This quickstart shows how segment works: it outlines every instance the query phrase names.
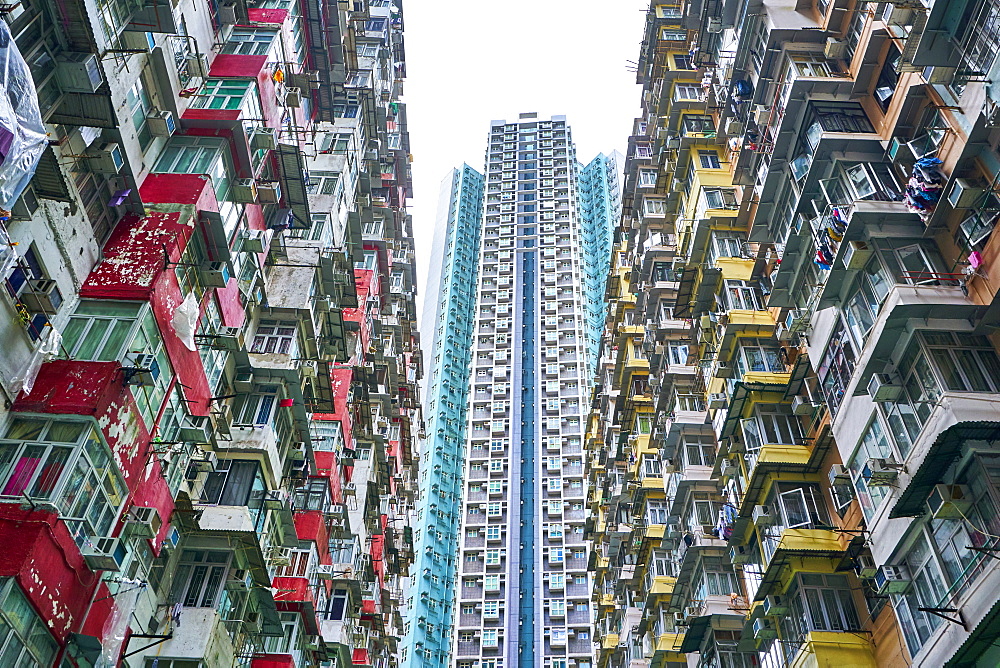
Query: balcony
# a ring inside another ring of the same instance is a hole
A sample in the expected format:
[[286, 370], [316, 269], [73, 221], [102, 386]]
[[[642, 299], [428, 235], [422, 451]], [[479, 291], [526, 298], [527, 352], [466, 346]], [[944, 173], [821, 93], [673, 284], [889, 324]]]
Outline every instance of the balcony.
[[805, 637], [798, 652], [790, 663], [788, 668], [814, 668], [818, 666], [849, 666], [853, 668], [877, 668], [879, 664], [876, 660], [871, 643], [864, 634], [822, 631], [811, 631]]
[[846, 554], [845, 540], [849, 540], [849, 536], [824, 528], [786, 528], [778, 526], [768, 527], [761, 542], [764, 561], [764, 573], [754, 598], [759, 599], [771, 593], [774, 587], [779, 587], [797, 572], [822, 573], [832, 573], [837, 572]]

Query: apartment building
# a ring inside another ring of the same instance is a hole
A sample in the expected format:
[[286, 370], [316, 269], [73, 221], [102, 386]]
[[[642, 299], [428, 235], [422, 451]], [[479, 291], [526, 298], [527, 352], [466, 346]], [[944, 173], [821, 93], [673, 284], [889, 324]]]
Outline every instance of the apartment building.
[[7, 97], [19, 110], [21, 127], [4, 125], [24, 152], [5, 156], [0, 187], [8, 214], [0, 218], [0, 331], [3, 338], [0, 491], [0, 663], [12, 666], [246, 667], [395, 666], [402, 632], [401, 583], [413, 558], [410, 522], [415, 494], [415, 442], [422, 428], [419, 387], [423, 364], [416, 325], [412, 229], [405, 205], [410, 183], [406, 106], [399, 101], [405, 69], [401, 2], [309, 3], [296, 0], [123, 3], [41, 2], [2, 7]]
[[992, 81], [997, 75], [997, 7], [993, 2], [807, 3], [694, 2], [650, 4], [638, 67], [643, 107], [629, 142], [621, 222], [616, 229], [607, 292], [609, 307], [586, 438], [598, 666], [995, 666], [996, 601], [997, 487], [992, 465], [1000, 451], [996, 277], [1000, 117]]
[[478, 252], [474, 327], [471, 343], [466, 433], [451, 665], [461, 668], [497, 668], [504, 665], [588, 668], [592, 664], [590, 584], [584, 535], [583, 424], [589, 392], [591, 365], [587, 299], [599, 299], [583, 278], [601, 267], [600, 247], [613, 213], [612, 193], [617, 190], [617, 171], [598, 160], [592, 167], [595, 192], [589, 209], [602, 215], [586, 216], [580, 204], [580, 170], [570, 129], [563, 115], [544, 119], [528, 112], [512, 122], [492, 121], [486, 154], [484, 218]]
[[426, 292], [421, 324], [433, 327], [433, 339], [424, 351], [429, 379], [425, 392], [427, 439], [423, 442], [414, 541], [415, 556], [411, 585], [406, 593], [407, 604], [400, 660], [404, 666], [438, 666], [450, 659], [454, 614], [464, 458], [468, 419], [469, 381], [474, 336], [476, 285], [479, 269], [478, 253], [482, 232], [485, 176], [466, 164], [447, 175], [441, 186]]

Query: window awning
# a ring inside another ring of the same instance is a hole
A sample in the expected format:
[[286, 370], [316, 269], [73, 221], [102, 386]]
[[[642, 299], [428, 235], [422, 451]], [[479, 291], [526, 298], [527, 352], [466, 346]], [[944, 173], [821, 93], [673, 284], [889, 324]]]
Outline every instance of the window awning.
[[939, 483], [943, 475], [949, 467], [960, 455], [967, 441], [992, 441], [1000, 439], [1000, 422], [970, 421], [956, 424], [942, 431], [930, 447], [920, 466], [913, 475], [909, 483], [890, 512], [889, 518], [914, 517], [924, 514], [926, 500], [934, 485]]
[[285, 200], [300, 225], [306, 227], [311, 226], [311, 216], [305, 180], [307, 171], [303, 155], [298, 146], [279, 142], [277, 148], [280, 178]]

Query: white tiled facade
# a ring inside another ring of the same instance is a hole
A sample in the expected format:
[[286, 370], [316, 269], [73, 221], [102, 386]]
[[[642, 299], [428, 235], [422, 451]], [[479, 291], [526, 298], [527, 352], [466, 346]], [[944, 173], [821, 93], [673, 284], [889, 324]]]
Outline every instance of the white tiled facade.
[[493, 121], [487, 150], [485, 223], [481, 246], [466, 469], [453, 664], [459, 668], [499, 668], [506, 666], [561, 668], [589, 668], [592, 660], [590, 585], [584, 536], [585, 508], [582, 442], [589, 387], [583, 279], [585, 263], [577, 190], [578, 166], [569, 128], [561, 115], [545, 120], [523, 113], [518, 122]]

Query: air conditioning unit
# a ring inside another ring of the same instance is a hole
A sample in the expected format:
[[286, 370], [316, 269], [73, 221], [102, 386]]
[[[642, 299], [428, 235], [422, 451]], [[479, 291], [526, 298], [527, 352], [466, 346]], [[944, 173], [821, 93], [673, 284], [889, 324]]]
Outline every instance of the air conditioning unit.
[[236, 2], [228, 1], [219, 4], [218, 14], [220, 22], [225, 25], [235, 25], [237, 22]]
[[855, 271], [863, 269], [875, 251], [867, 242], [858, 240], [851, 240], [844, 246], [843, 263], [847, 270]]
[[701, 616], [701, 606], [697, 605], [688, 605], [685, 610], [685, 618], [690, 619]]
[[758, 527], [769, 526], [773, 525], [774, 518], [769, 512], [767, 506], [759, 505], [754, 507], [752, 518], [753, 523]]
[[297, 87], [290, 87], [285, 90], [284, 98], [286, 106], [293, 108], [299, 108], [302, 103], [302, 98], [301, 89]]
[[824, 56], [828, 59], [835, 60], [844, 58], [847, 50], [847, 43], [845, 40], [829, 37], [826, 42], [824, 49]]
[[213, 415], [213, 421], [214, 427], [217, 433], [224, 436], [231, 436], [231, 426], [232, 422], [231, 409], [228, 404], [221, 404], [217, 410], [217, 414]]
[[966, 209], [974, 207], [982, 199], [984, 191], [983, 188], [975, 187], [969, 180], [958, 178], [953, 184], [948, 196], [948, 201], [954, 209]]
[[711, 17], [707, 19], [706, 30], [709, 33], [717, 34], [723, 32], [723, 26], [722, 19], [718, 17]]
[[964, 519], [972, 504], [972, 492], [967, 486], [959, 484], [936, 484], [927, 498], [927, 504], [934, 519]]
[[734, 475], [738, 471], [738, 467], [735, 463], [728, 459], [724, 459], [721, 463], [720, 468], [720, 475], [723, 477]]
[[708, 408], [713, 409], [720, 409], [725, 407], [727, 402], [727, 395], [724, 393], [713, 393], [709, 395]]
[[94, 172], [106, 174], [118, 174], [124, 165], [124, 154], [118, 143], [112, 142], [105, 142], [95, 149], [87, 153], [88, 158], [86, 163]]
[[55, 313], [58, 309], [62, 302], [62, 297], [55, 280], [49, 279], [31, 279], [18, 297], [19, 301], [31, 312], [38, 312]]
[[279, 203], [281, 196], [280, 186], [278, 182], [262, 182], [257, 184], [257, 190], [258, 202], [263, 204], [270, 203]]
[[249, 204], [256, 203], [257, 199], [257, 183], [252, 179], [237, 179], [232, 186], [232, 198], [234, 202]]
[[789, 341], [791, 338], [793, 333], [789, 330], [785, 323], [780, 322], [776, 325], [775, 332], [775, 337], [780, 341]]
[[674, 621], [675, 625], [680, 626], [687, 626], [687, 620], [683, 612], [674, 612]]
[[338, 566], [334, 564], [319, 564], [316, 569], [316, 577], [321, 580], [331, 580], [337, 578], [337, 570]]
[[884, 486], [891, 485], [898, 477], [899, 471], [894, 461], [888, 458], [872, 458], [867, 460], [862, 470], [862, 476], [869, 486]]
[[891, 9], [883, 17], [887, 25], [904, 26], [909, 25], [913, 19], [913, 10], [907, 7], [898, 7], [890, 5]]
[[828, 473], [829, 481], [831, 485], [848, 484], [851, 482], [851, 478], [849, 470], [843, 465], [836, 464], [832, 465]]
[[731, 546], [729, 554], [730, 560], [734, 565], [747, 563], [750, 558], [750, 552], [746, 546], [741, 545]]
[[217, 333], [211, 336], [210, 341], [210, 348], [232, 352], [241, 350], [245, 348], [243, 330], [238, 327], [220, 327]]
[[203, 265], [199, 268], [199, 277], [203, 286], [211, 288], [225, 288], [228, 284], [230, 278], [230, 274], [228, 266], [225, 262], [210, 262]]
[[877, 592], [882, 595], [895, 594], [903, 594], [907, 592], [910, 586], [911, 582], [906, 572], [904, 567], [884, 565], [877, 569], [874, 579], [874, 585]]
[[875, 578], [879, 570], [871, 556], [866, 554], [859, 554], [855, 560], [855, 571], [860, 578], [867, 579], [871, 579]]
[[271, 230], [252, 230], [248, 229], [244, 231], [240, 248], [240, 252], [255, 253], [265, 253], [270, 244]]
[[189, 416], [184, 418], [178, 432], [178, 439], [182, 441], [202, 444], [211, 442], [211, 420], [206, 416]]
[[155, 355], [146, 353], [128, 353], [123, 357], [121, 367], [126, 385], [140, 387], [153, 387], [160, 374], [160, 369]]
[[725, 131], [727, 135], [740, 135], [743, 133], [744, 127], [743, 123], [739, 119], [733, 118], [727, 120]]
[[162, 522], [157, 509], [152, 507], [143, 507], [135, 506], [130, 509], [126, 521], [126, 527], [131, 536], [138, 536], [145, 539], [152, 539], [157, 536], [162, 526]]
[[[202, 54], [189, 54], [186, 60], [187, 70], [187, 74], [193, 77], [197, 77], [203, 79], [209, 77], [210, 65], [206, 56]], [[220, 6], [220, 15], [222, 9]]]
[[100, 70], [98, 56], [88, 53], [68, 53], [58, 55], [56, 69], [56, 78], [60, 89], [65, 92], [95, 93], [103, 83], [103, 76]]
[[789, 611], [788, 605], [782, 596], [774, 595], [769, 595], [764, 598], [762, 609], [765, 617], [783, 617], [787, 615]]
[[277, 145], [277, 129], [272, 127], [258, 127], [252, 135], [252, 148], [256, 150], [275, 150]]
[[227, 586], [232, 589], [249, 590], [253, 587], [253, 578], [251, 572], [247, 569], [232, 568], [227, 575]]
[[902, 388], [898, 383], [894, 382], [889, 374], [879, 373], [873, 374], [867, 385], [867, 391], [872, 400], [880, 403], [894, 401], [898, 399], [902, 392]]
[[768, 105], [756, 105], [754, 112], [754, 119], [757, 125], [761, 126], [767, 123], [772, 110]]
[[213, 451], [199, 449], [198, 457], [191, 460], [189, 467], [197, 473], [211, 473], [215, 471], [218, 463], [218, 455]]
[[792, 411], [795, 415], [810, 415], [813, 411], [815, 407], [813, 403], [807, 398], [800, 396], [795, 396], [792, 401], [791, 405]]
[[764, 618], [759, 618], [753, 622], [753, 636], [755, 640], [770, 640], [777, 637], [777, 632], [771, 620]]
[[173, 135], [176, 130], [176, 123], [175, 118], [172, 112], [168, 110], [153, 111], [146, 116], [147, 125], [152, 135], [159, 137], [169, 137]]
[[81, 549], [81, 553], [89, 567], [96, 571], [119, 571], [126, 557], [126, 547], [119, 538], [102, 537], [94, 539], [93, 544], [86, 545]]
[[274, 566], [288, 566], [291, 561], [291, 548], [274, 546], [270, 548], [268, 556]]
[[241, 373], [237, 373], [234, 378], [233, 385], [234, 390], [239, 393], [248, 393], [253, 391], [254, 387], [254, 383], [253, 374], [249, 372], [245, 372]]

